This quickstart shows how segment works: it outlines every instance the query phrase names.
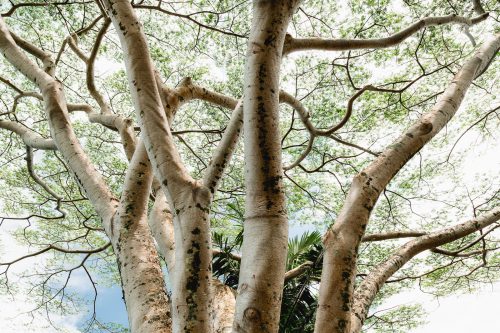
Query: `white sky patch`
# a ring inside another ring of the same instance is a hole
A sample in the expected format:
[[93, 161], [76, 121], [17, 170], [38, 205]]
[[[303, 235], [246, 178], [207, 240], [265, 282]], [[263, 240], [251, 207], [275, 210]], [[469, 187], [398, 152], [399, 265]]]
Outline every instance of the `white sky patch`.
[[77, 333], [82, 332], [76, 327], [80, 316], [65, 316], [51, 315], [52, 324], [60, 330], [55, 329], [42, 314], [37, 314], [31, 315], [27, 313], [37, 306], [28, 299], [22, 295], [16, 294], [14, 299], [7, 295], [0, 295], [0, 304], [2, 304], [2, 309], [0, 312], [0, 325], [2, 333], [30, 333], [34, 332], [41, 333], [59, 333], [63, 332], [70, 333]]
[[[82, 315], [66, 315], [62, 316], [53, 314], [50, 317], [52, 324], [48, 321], [44, 314], [39, 312], [29, 313], [37, 307], [37, 304], [25, 294], [25, 284], [19, 274], [33, 267], [37, 263], [44, 262], [44, 256], [40, 255], [35, 258], [29, 258], [18, 262], [9, 269], [9, 276], [10, 285], [16, 287], [19, 291], [13, 289], [13, 295], [4, 294], [0, 294], [0, 304], [2, 304], [0, 315], [0, 331], [3, 333], [58, 333], [62, 332], [71, 333], [81, 332], [76, 326]], [[1, 262], [6, 262], [20, 257], [36, 250], [33, 249], [27, 249], [26, 246], [19, 244], [9, 232], [24, 226], [24, 221], [5, 220], [0, 231], [0, 246]], [[75, 281], [71, 281], [71, 287], [79, 284], [79, 274], [74, 274]], [[0, 271], [4, 272], [4, 267], [0, 267]], [[54, 326], [60, 329], [56, 330]]]
[[224, 82], [228, 80], [227, 72], [226, 72], [225, 68], [218, 66], [216, 62], [212, 59], [208, 57], [200, 57], [197, 61], [200, 65], [205, 66], [208, 68], [209, 72], [208, 74], [211, 80], [217, 81], [220, 82]]
[[95, 67], [97, 76], [104, 78], [105, 78], [119, 71], [120, 70], [124, 69], [124, 65], [120, 62], [107, 58], [103, 57], [98, 57], [95, 61]]
[[377, 310], [387, 309], [399, 305], [407, 305], [422, 304], [428, 315], [424, 318], [427, 323], [419, 327], [412, 330], [407, 333], [427, 333], [448, 332], [459, 333], [482, 332], [500, 332], [500, 318], [498, 315], [498, 300], [500, 297], [500, 284], [496, 283], [481, 290], [473, 294], [465, 294], [436, 298], [430, 295], [421, 293], [420, 291], [406, 292], [395, 295], [391, 297], [381, 306]]
[[428, 323], [420, 327], [413, 330], [408, 333], [424, 333], [447, 332], [459, 333], [482, 332], [500, 332], [500, 318], [498, 315], [498, 299], [500, 299], [500, 284], [495, 284], [475, 294], [453, 296], [426, 301], [425, 306], [429, 314], [426, 320]]

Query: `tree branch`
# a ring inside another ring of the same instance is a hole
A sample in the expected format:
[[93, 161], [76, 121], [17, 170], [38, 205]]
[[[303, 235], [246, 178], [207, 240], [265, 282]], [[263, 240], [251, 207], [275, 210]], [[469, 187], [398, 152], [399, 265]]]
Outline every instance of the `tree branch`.
[[400, 43], [420, 30], [426, 27], [452, 23], [462, 24], [467, 26], [471, 26], [483, 21], [488, 17], [489, 13], [485, 13], [471, 19], [455, 15], [451, 15], [439, 17], [430, 17], [424, 18], [413, 24], [407, 28], [395, 34], [388, 37], [375, 39], [329, 39], [313, 38], [297, 39], [287, 35], [284, 48], [284, 54], [288, 54], [293, 52], [305, 50], [343, 51], [345, 50], [386, 48]]
[[112, 215], [115, 209], [115, 200], [106, 185], [102, 177], [95, 169], [80, 145], [71, 126], [71, 125], [61, 83], [57, 81], [51, 76], [43, 71], [27, 57], [24, 53], [20, 51], [10, 34], [7, 27], [2, 19], [0, 19], [0, 48], [6, 59], [24, 75], [33, 82], [37, 84], [42, 93], [45, 104], [45, 109], [50, 126], [53, 138], [59, 150], [75, 174], [78, 182], [91, 200], [99, 215], [103, 218], [104, 224], [109, 223]]
[[13, 132], [20, 136], [20, 137], [26, 145], [32, 148], [46, 150], [57, 150], [57, 147], [55, 143], [52, 139], [43, 138], [42, 136], [17, 122], [6, 120], [0, 120], [0, 128], [2, 128]]
[[358, 247], [363, 236], [372, 210], [380, 194], [402, 167], [427, 143], [441, 130], [456, 113], [468, 88], [476, 76], [489, 62], [496, 53], [500, 46], [500, 34], [497, 34], [480, 48], [472, 58], [468, 60], [457, 74], [431, 110], [425, 114], [401, 136], [360, 173], [355, 176], [343, 207], [333, 225], [327, 232], [324, 238], [325, 249], [315, 332], [341, 332], [350, 331], [352, 318], [351, 311]]
[[373, 269], [363, 281], [356, 290], [354, 298], [352, 317], [353, 322], [353, 326], [349, 333], [358, 333], [367, 315], [370, 306], [377, 293], [390, 276], [391, 276], [413, 257], [422, 252], [449, 243], [486, 227], [500, 220], [500, 208], [495, 208], [482, 216], [451, 227], [440, 230], [414, 239], [401, 247], [385, 261]]

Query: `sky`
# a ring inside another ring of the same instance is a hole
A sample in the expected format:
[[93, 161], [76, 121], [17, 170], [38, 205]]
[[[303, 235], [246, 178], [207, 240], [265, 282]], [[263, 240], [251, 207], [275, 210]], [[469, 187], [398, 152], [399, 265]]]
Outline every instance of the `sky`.
[[[427, 313], [426, 324], [407, 333], [425, 333], [448, 332], [459, 333], [482, 332], [500, 332], [500, 317], [498, 313], [498, 306], [500, 298], [500, 283], [486, 286], [481, 290], [471, 294], [454, 295], [447, 297], [435, 298], [417, 291], [401, 293], [388, 299], [379, 309], [388, 308], [397, 305], [422, 304]], [[0, 294], [0, 332], [5, 333], [53, 333], [60, 332], [53, 328], [41, 314], [31, 317], [22, 313], [33, 309], [35, 304], [22, 294], [16, 294], [13, 300], [8, 296]], [[122, 300], [121, 288], [117, 286], [109, 287], [98, 285], [98, 297], [96, 307], [98, 320], [120, 323], [127, 326], [126, 308]], [[82, 315], [58, 316], [51, 316], [54, 326], [62, 328], [68, 333], [80, 333], [89, 314]], [[2, 251], [8, 247], [9, 253], [2, 252], [2, 260], [8, 260], [26, 253], [26, 249], [21, 246], [5, 232], [5, 229], [0, 229], [0, 242]], [[69, 288], [93, 298], [93, 292], [83, 272], [78, 272], [71, 283]], [[290, 238], [312, 228], [307, 226], [291, 227]], [[16, 272], [20, 272], [32, 265], [33, 261], [27, 260], [16, 267]]]
[[[425, 333], [448, 332], [458, 333], [483, 332], [500, 332], [500, 317], [498, 313], [500, 294], [500, 283], [496, 283], [472, 294], [454, 295], [437, 299], [418, 291], [401, 293], [388, 299], [380, 308], [388, 308], [400, 304], [422, 304], [427, 314], [425, 319], [427, 323], [407, 333]], [[24, 294], [16, 294], [14, 299], [0, 293], [0, 333], [53, 333], [58, 332], [46, 320], [43, 315], [30, 316], [22, 313], [32, 310], [35, 305]], [[497, 175], [500, 168], [500, 142], [488, 145], [476, 145], [482, 149], [468, 153], [462, 172], [467, 183], [474, 184], [477, 174], [492, 172]], [[98, 320], [113, 322], [127, 325], [127, 318], [120, 288], [116, 287], [97, 286], [98, 290], [98, 297], [96, 307]], [[15, 227], [15, 223], [9, 224], [7, 220], [0, 230], [0, 257], [3, 261], [15, 258], [27, 253], [26, 249], [15, 242], [7, 232]], [[73, 333], [82, 332], [83, 323], [88, 319], [88, 314], [81, 315], [52, 316], [53, 325], [62, 328], [64, 332]], [[75, 291], [93, 298], [93, 291], [82, 272], [78, 272], [71, 283], [71, 288]], [[472, 134], [464, 136], [454, 154], [460, 154], [462, 149], [474, 144], [477, 137]], [[310, 226], [291, 226], [290, 237], [301, 234], [305, 231], [313, 228]], [[16, 269], [19, 273], [34, 263], [28, 260], [21, 263]], [[476, 163], [480, 155], [482, 163]]]
[[[500, 296], [500, 283], [483, 287], [484, 288], [471, 294], [454, 295], [438, 299], [422, 293], [417, 290], [396, 295], [388, 299], [380, 308], [388, 308], [400, 304], [422, 304], [427, 313], [425, 319], [427, 323], [407, 333], [429, 333], [446, 332], [459, 333], [482, 332], [500, 332], [500, 317], [498, 313]], [[36, 306], [30, 299], [21, 293], [16, 293], [13, 299], [7, 295], [0, 294], [0, 333], [53, 333], [58, 332], [47, 321], [41, 313], [33, 317], [23, 314]], [[98, 296], [96, 306], [98, 320], [115, 322], [126, 325], [127, 321], [125, 306], [123, 302], [121, 290], [118, 286], [108, 287], [98, 285]], [[475, 157], [470, 156], [464, 167], [464, 174], [468, 175], [468, 181], [473, 182], [476, 173], [487, 171], [483, 168], [500, 168], [500, 145], [483, 147], [484, 151], [475, 153], [482, 155], [482, 162], [479, 166]], [[1, 227], [0, 232], [0, 255], [1, 261], [12, 259], [27, 253], [26, 249], [15, 242], [7, 232], [11, 227]], [[88, 317], [88, 313], [83, 315], [52, 316], [53, 326], [62, 327], [66, 333], [77, 333], [81, 332], [82, 325]], [[93, 297], [93, 292], [83, 272], [77, 272], [72, 280], [70, 288], [89, 297]], [[96, 66], [102, 76], [113, 72], [123, 66], [100, 58]], [[290, 229], [292, 237], [312, 228], [305, 226], [296, 226]], [[16, 268], [17, 273], [29, 268], [33, 261], [28, 260], [19, 264]], [[226, 73], [217, 71], [211, 74], [224, 80]], [[462, 146], [473, 142], [473, 137], [463, 139]]]

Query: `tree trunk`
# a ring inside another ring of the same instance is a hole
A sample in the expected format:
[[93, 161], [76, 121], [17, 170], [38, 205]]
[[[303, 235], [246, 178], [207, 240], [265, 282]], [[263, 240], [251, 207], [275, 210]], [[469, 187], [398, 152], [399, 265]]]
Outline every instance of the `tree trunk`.
[[320, 333], [345, 333], [351, 331], [351, 316], [358, 247], [363, 237], [370, 214], [380, 194], [401, 168], [428, 142], [439, 132], [456, 113], [472, 80], [486, 67], [500, 46], [500, 35], [497, 34], [495, 38], [488, 42], [465, 64], [439, 99], [430, 112], [424, 115], [365, 169], [355, 176], [343, 207], [335, 223], [327, 232], [324, 239], [325, 251], [318, 306], [316, 317], [315, 332]]
[[246, 192], [244, 234], [242, 249], [242, 258], [236, 307], [235, 321], [233, 326], [234, 332], [278, 332], [279, 320], [287, 247], [288, 227], [282, 178], [283, 172], [282, 168], [279, 123], [279, 77], [282, 49], [288, 23], [298, 4], [296, 1], [254, 1], [252, 28], [248, 44], [243, 106], [245, 141], [245, 176]]

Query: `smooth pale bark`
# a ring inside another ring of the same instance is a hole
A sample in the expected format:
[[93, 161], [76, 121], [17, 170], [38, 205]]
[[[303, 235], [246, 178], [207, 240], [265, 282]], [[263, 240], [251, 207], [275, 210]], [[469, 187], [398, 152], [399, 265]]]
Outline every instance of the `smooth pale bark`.
[[367, 235], [362, 238], [362, 242], [374, 242], [388, 240], [393, 239], [397, 239], [422, 236], [426, 234], [425, 232], [413, 231], [404, 231], [400, 232], [391, 232], [376, 234]]
[[[174, 252], [175, 247], [173, 218], [166, 199], [163, 192], [159, 192], [156, 198], [155, 203], [149, 217], [149, 223], [152, 234], [157, 243], [158, 251], [165, 260], [167, 264], [169, 275], [175, 275], [175, 257]], [[230, 287], [223, 284], [217, 279], [212, 278], [212, 289], [213, 305], [210, 317], [214, 333], [226, 333], [231, 331], [232, 324], [234, 316], [235, 302], [235, 297], [234, 292]]]
[[11, 36], [4, 20], [0, 17], [0, 48], [5, 58], [24, 75], [38, 86], [42, 93], [45, 106], [45, 110], [51, 131], [51, 135], [58, 149], [74, 174], [77, 181], [94, 206], [98, 214], [102, 217], [104, 225], [109, 225], [117, 203], [111, 194], [102, 177], [93, 166], [77, 139], [70, 122], [66, 103], [61, 83], [55, 80], [52, 76], [41, 69], [20, 50]]
[[[203, 183], [209, 189], [211, 194], [215, 193], [224, 171], [229, 162], [238, 141], [241, 132], [243, 112], [241, 105], [237, 100], [231, 97], [205, 89], [192, 83], [190, 78], [184, 79], [175, 89], [171, 89], [162, 84], [158, 76], [156, 75], [157, 86], [160, 87], [163, 108], [170, 124], [178, 110], [183, 104], [195, 99], [201, 100], [233, 110], [229, 123], [207, 169], [204, 174]], [[175, 279], [175, 242], [173, 217], [168, 202], [162, 192], [156, 198], [150, 217], [149, 222], [153, 235], [157, 242], [159, 252], [165, 258], [171, 279]], [[210, 316], [213, 332], [226, 332], [230, 330], [233, 321], [235, 297], [232, 289], [222, 284], [217, 279], [212, 279], [212, 289], [213, 305]]]
[[[0, 46], [4, 55], [17, 69], [40, 87], [54, 142], [71, 169], [82, 188], [103, 220], [103, 224], [108, 236], [112, 241], [117, 257], [132, 332], [170, 332], [170, 318], [168, 301], [164, 286], [163, 277], [151, 236], [146, 223], [145, 208], [148, 196], [141, 192], [149, 193], [149, 176], [147, 172], [140, 173], [149, 166], [139, 159], [129, 170], [127, 181], [118, 215], [115, 215], [117, 203], [109, 191], [101, 176], [94, 168], [82, 149], [71, 127], [61, 84], [31, 61], [18, 49], [10, 36], [2, 19], [0, 19]], [[145, 200], [136, 200], [142, 194]], [[145, 156], [144, 152], [138, 154]], [[144, 180], [145, 186], [141, 185]]]
[[156, 196], [152, 209], [149, 215], [149, 225], [153, 236], [157, 243], [158, 251], [165, 260], [169, 274], [173, 276], [173, 273], [175, 269], [175, 242], [174, 235], [173, 216], [166, 197], [162, 191], [159, 191]]
[[440, 131], [455, 114], [462, 101], [466, 91], [477, 74], [482, 72], [500, 47], [500, 34], [484, 44], [470, 60], [466, 62], [430, 111], [424, 115], [365, 169], [355, 176], [343, 207], [339, 214], [335, 223], [327, 232], [324, 239], [325, 252], [315, 327], [315, 332], [320, 333], [328, 332], [343, 333], [351, 331], [351, 317], [354, 281], [356, 273], [356, 264], [358, 248], [363, 236], [371, 212], [380, 194], [390, 181], [405, 164], [428, 142]]
[[218, 279], [213, 279], [212, 283], [214, 302], [212, 314], [211, 318], [213, 327], [213, 333], [228, 333], [232, 332], [232, 326], [234, 318], [235, 306], [235, 291], [228, 286], [222, 283]]
[[53, 77], [55, 74], [55, 64], [52, 58], [51, 54], [41, 49], [35, 45], [23, 39], [12, 32], [9, 33], [17, 45], [24, 50], [42, 61], [44, 71], [48, 74]]
[[282, 181], [283, 172], [282, 168], [279, 123], [279, 77], [282, 49], [287, 27], [293, 13], [298, 5], [298, 1], [254, 1], [252, 27], [248, 45], [245, 74], [243, 111], [244, 115], [245, 149], [245, 176], [246, 192], [244, 234], [235, 319], [233, 326], [234, 332], [277, 332], [278, 328], [287, 248], [288, 225]]
[[298, 51], [311, 50], [338, 51], [361, 49], [370, 49], [384, 48], [396, 45], [400, 43], [417, 32], [427, 27], [451, 23], [462, 24], [462, 25], [471, 26], [483, 21], [490, 15], [488, 13], [484, 13], [472, 19], [455, 15], [451, 15], [439, 17], [427, 17], [422, 19], [403, 30], [389, 37], [373, 39], [333, 39], [311, 38], [294, 38], [289, 35], [287, 36], [284, 48], [284, 53], [286, 54]]
[[213, 156], [207, 169], [204, 174], [203, 182], [206, 187], [208, 187], [213, 196], [216, 192], [220, 181], [226, 168], [229, 163], [238, 142], [243, 124], [243, 109], [241, 101], [235, 105], [230, 121], [218, 146]]
[[4, 120], [0, 120], [0, 128], [2, 128], [13, 132], [20, 136], [26, 146], [33, 148], [45, 150], [57, 150], [55, 142], [51, 139], [44, 138], [37, 133], [18, 123], [13, 121]]
[[84, 110], [88, 115], [90, 121], [94, 123], [98, 123], [110, 128], [115, 129], [119, 132], [124, 150], [128, 160], [130, 161], [135, 150], [135, 134], [132, 125], [132, 120], [123, 117], [117, 114], [111, 114], [111, 109], [104, 97], [98, 90], [95, 84], [94, 66], [98, 51], [105, 34], [111, 23], [110, 19], [106, 18], [96, 37], [91, 53], [88, 57], [77, 47], [77, 34], [71, 35], [66, 39], [70, 47], [86, 65], [86, 78], [87, 88], [91, 95], [100, 107], [100, 114], [93, 112], [91, 107]]
[[131, 94], [144, 136], [145, 145], [155, 173], [175, 214], [174, 219], [175, 254], [175, 272], [172, 285], [173, 296], [172, 305], [174, 332], [211, 332], [210, 314], [212, 306], [211, 285], [211, 238], [208, 213], [211, 200], [211, 192], [199, 182], [192, 179], [185, 169], [174, 144], [162, 103], [156, 77], [144, 33], [131, 5], [128, 1], [105, 1], [105, 6], [119, 36], [124, 53]]
[[157, 253], [147, 222], [147, 204], [153, 177], [150, 165], [144, 145], [140, 142], [128, 169], [119, 207], [110, 231], [120, 273], [124, 298], [126, 305], [131, 332], [144, 333], [166, 333], [171, 332], [171, 318], [170, 307], [164, 283], [164, 279]]
[[407, 243], [401, 247], [392, 254], [389, 259], [375, 267], [362, 282], [356, 290], [354, 298], [352, 318], [352, 324], [351, 333], [359, 333], [367, 316], [369, 308], [378, 292], [387, 279], [391, 276], [416, 255], [426, 250], [431, 249], [456, 240], [488, 226], [500, 219], [500, 208], [496, 208], [482, 216], [451, 227], [419, 237]]
[[92, 48], [91, 54], [87, 57], [83, 52], [77, 45], [78, 39], [77, 41], [78, 35], [74, 34], [65, 39], [70, 47], [75, 53], [86, 65], [86, 82], [88, 91], [97, 103], [103, 114], [111, 114], [110, 108], [108, 104], [105, 100], [103, 95], [98, 91], [95, 84], [94, 67], [96, 57], [103, 38], [111, 22], [110, 18], [106, 18], [103, 24], [96, 37], [96, 39]]

